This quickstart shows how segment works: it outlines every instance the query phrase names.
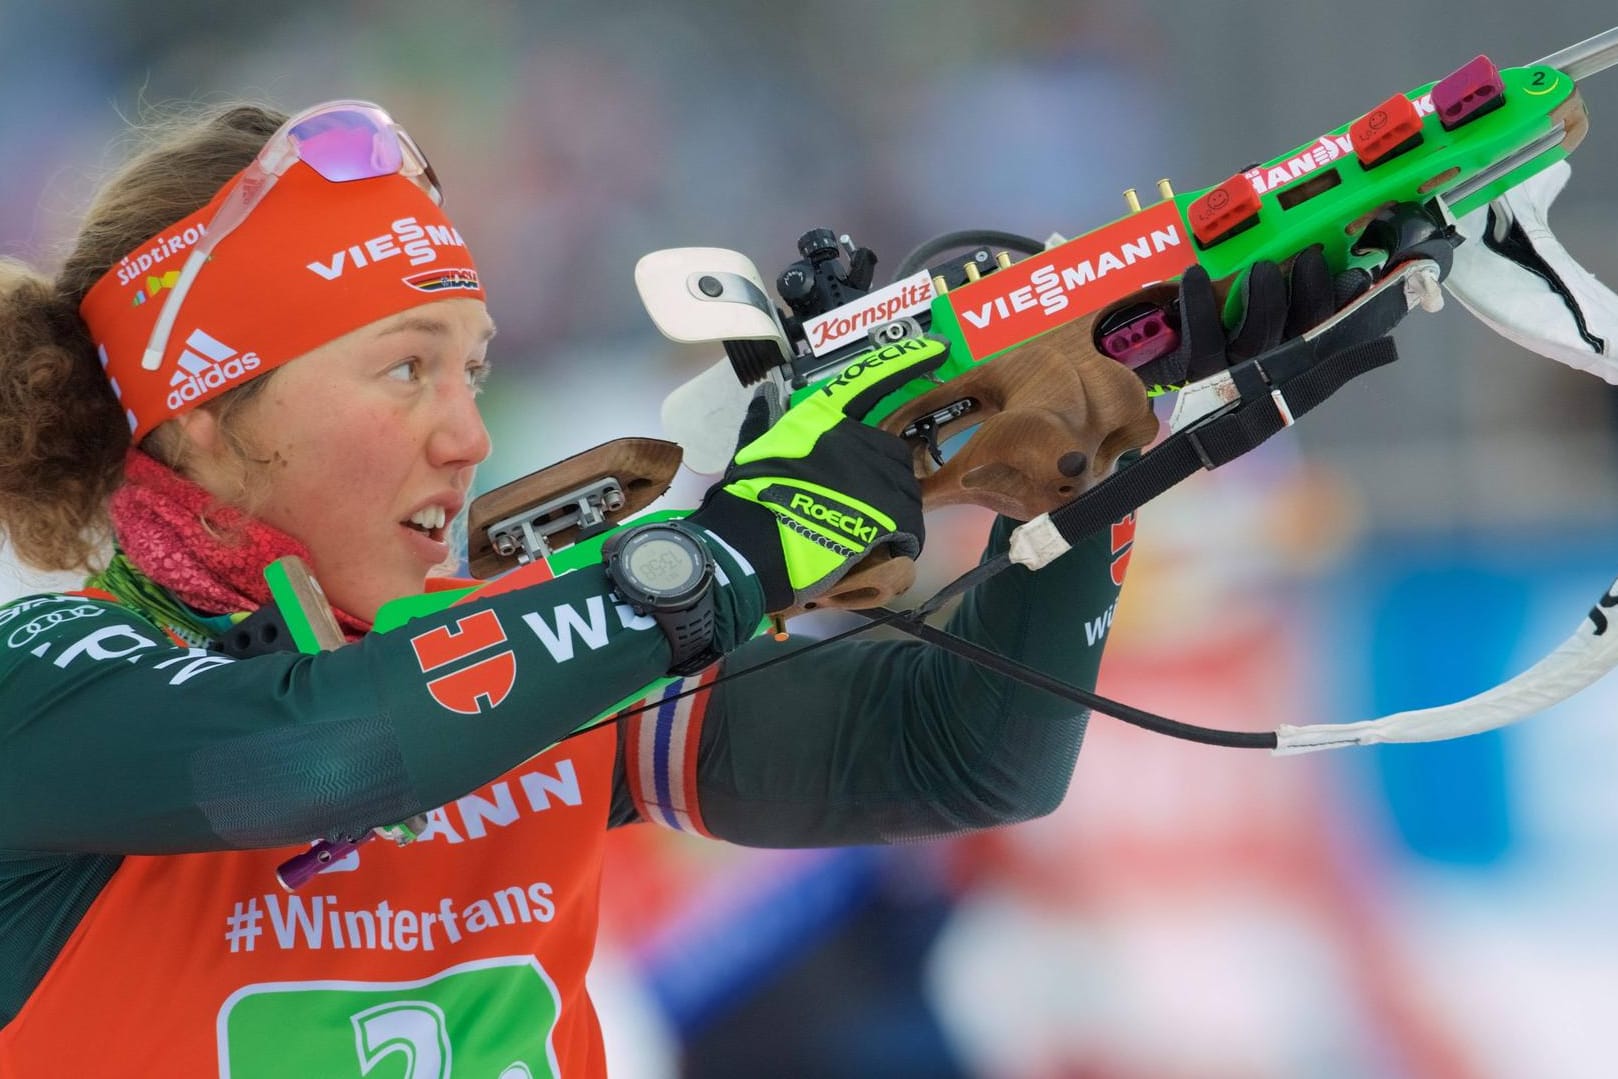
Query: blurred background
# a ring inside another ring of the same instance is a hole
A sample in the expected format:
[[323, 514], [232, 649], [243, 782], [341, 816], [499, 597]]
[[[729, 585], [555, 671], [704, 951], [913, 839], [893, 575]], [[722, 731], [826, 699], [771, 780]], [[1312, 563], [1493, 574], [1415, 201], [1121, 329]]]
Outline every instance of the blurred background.
[[[1618, 22], [1610, 0], [1446, 6], [1377, 0], [1332, 5], [828, 0], [787, 5], [636, 0], [452, 5], [406, 0], [228, 5], [199, 1], [0, 3], [0, 252], [52, 268], [130, 119], [171, 102], [261, 97], [290, 110], [334, 96], [381, 100], [434, 158], [453, 218], [477, 255], [500, 332], [487, 412], [497, 449], [478, 481], [483, 491], [613, 437], [658, 434], [661, 397], [718, 356], [673, 347], [653, 331], [632, 286], [635, 259], [661, 246], [710, 245], [742, 250], [773, 280], [807, 228], [831, 227], [878, 251], [882, 272], [935, 233], [975, 227], [1073, 235], [1123, 215], [1122, 189], [1202, 188], [1317, 136], [1485, 51], [1504, 66], [1527, 63]], [[1292, 758], [1179, 744], [1095, 717], [1065, 806], [1050, 818], [966, 840], [881, 850], [750, 852], [639, 827], [614, 835], [596, 987], [617, 1077], [968, 1076], [992, 1079], [1578, 1079], [1618, 1075], [1618, 784], [1618, 684], [1604, 684], [1519, 727], [1451, 743]], [[1400, 328], [1401, 363], [1360, 380], [1259, 452], [1145, 507], [1102, 676], [1103, 692], [1183, 719], [1237, 728], [1355, 720], [1466, 697], [1525, 667], [1571, 631], [1613, 576], [1618, 500], [1618, 392], [1492, 336], [1455, 303]], [[1573, 253], [1606, 282], [1618, 282], [1618, 70], [1585, 84], [1593, 124], [1552, 222]], [[974, 561], [989, 518], [954, 510], [932, 521], [921, 587], [941, 583]], [[669, 504], [689, 506], [708, 481], [683, 474]], [[0, 595], [49, 584], [7, 566]]]

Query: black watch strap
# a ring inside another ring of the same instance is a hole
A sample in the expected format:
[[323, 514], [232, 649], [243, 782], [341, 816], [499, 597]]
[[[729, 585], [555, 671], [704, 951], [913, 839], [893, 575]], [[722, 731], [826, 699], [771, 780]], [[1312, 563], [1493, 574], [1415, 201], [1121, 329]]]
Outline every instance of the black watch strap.
[[683, 677], [697, 673], [719, 660], [722, 655], [713, 645], [715, 633], [715, 606], [713, 590], [710, 586], [693, 608], [679, 612], [653, 612], [653, 616], [669, 640], [672, 654], [669, 675]]

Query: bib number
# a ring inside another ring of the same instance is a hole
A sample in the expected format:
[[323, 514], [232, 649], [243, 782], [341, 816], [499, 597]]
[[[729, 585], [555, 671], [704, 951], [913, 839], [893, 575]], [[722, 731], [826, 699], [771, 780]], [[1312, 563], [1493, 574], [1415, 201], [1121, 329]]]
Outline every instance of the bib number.
[[465, 963], [427, 979], [411, 982], [284, 982], [247, 986], [231, 995], [218, 1016], [221, 1079], [272, 1079], [294, 1074], [373, 1079], [552, 1079], [559, 1074], [551, 1038], [561, 1008], [555, 985], [533, 956], [521, 956]]

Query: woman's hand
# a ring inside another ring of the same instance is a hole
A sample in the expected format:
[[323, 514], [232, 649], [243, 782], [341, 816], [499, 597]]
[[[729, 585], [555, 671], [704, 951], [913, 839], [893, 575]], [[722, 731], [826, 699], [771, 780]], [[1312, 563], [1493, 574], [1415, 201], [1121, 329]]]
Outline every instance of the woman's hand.
[[887, 544], [896, 554], [913, 558], [920, 552], [924, 537], [921, 492], [912, 467], [912, 449], [898, 437], [859, 422], [878, 402], [911, 381], [935, 371], [945, 361], [947, 346], [934, 338], [911, 338], [863, 354], [823, 388], [770, 423], [770, 399], [757, 395], [742, 426], [738, 449], [724, 475], [688, 520], [715, 533], [747, 558], [763, 583], [767, 610], [774, 612], [797, 606], [826, 592], [874, 548]]

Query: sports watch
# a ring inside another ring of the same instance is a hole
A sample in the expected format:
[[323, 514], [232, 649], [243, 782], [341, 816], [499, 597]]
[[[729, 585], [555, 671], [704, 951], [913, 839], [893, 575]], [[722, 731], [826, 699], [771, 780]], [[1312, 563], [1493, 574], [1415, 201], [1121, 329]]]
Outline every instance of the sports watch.
[[668, 674], [682, 677], [699, 672], [722, 657], [714, 647], [715, 625], [714, 600], [715, 562], [705, 543], [687, 528], [673, 522], [660, 522], [631, 527], [612, 535], [602, 547], [606, 574], [618, 599], [639, 614], [653, 617], [671, 644], [672, 659]]

